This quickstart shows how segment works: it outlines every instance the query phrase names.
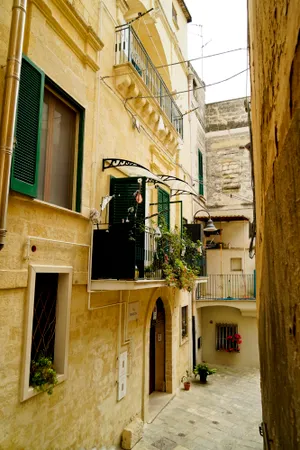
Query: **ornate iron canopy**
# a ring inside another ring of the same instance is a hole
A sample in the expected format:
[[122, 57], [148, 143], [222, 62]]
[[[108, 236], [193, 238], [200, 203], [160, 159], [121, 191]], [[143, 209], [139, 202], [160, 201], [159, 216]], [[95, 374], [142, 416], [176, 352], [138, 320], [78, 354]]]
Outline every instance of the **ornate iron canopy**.
[[162, 184], [169, 187], [171, 191], [171, 197], [179, 195], [192, 195], [196, 197], [199, 196], [192, 186], [185, 181], [172, 175], [161, 174], [157, 175], [153, 173], [149, 170], [143, 166], [135, 162], [128, 160], [116, 158], [103, 158], [102, 171], [112, 168], [116, 168], [122, 170], [127, 176], [132, 177], [145, 177], [147, 183], [157, 183]]

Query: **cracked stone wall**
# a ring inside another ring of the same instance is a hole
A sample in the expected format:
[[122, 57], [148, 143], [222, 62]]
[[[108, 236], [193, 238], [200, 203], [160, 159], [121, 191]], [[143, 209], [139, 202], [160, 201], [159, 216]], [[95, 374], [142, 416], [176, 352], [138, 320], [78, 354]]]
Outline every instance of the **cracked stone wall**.
[[263, 420], [266, 425], [270, 441], [264, 448], [287, 450], [300, 448], [300, 314], [299, 295], [300, 241], [299, 237], [300, 203], [300, 15], [299, 0], [249, 0], [249, 17], [253, 139], [257, 221], [257, 283], [259, 306], [259, 332], [263, 413]]
[[247, 114], [244, 105], [244, 98], [214, 103], [206, 105], [206, 176], [209, 181], [208, 186], [207, 199], [209, 207], [222, 208], [234, 205], [239, 208], [251, 206], [252, 198], [251, 171], [251, 167], [249, 151], [244, 147], [250, 140]]

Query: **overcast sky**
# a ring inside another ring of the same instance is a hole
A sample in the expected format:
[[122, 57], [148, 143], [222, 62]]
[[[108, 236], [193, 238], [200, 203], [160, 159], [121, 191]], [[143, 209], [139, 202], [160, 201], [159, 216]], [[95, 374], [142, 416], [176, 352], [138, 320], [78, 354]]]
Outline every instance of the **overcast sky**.
[[[194, 21], [188, 26], [189, 48], [189, 58], [197, 57], [201, 55], [201, 46], [204, 45], [203, 52], [204, 56], [242, 47], [247, 47], [247, 0], [185, 0]], [[196, 61], [192, 63], [200, 76], [207, 85], [226, 78], [247, 68], [247, 52], [243, 50], [216, 57], [204, 59], [202, 69], [202, 61]], [[233, 79], [215, 86], [207, 87], [206, 92], [206, 103], [208, 103], [242, 97], [246, 96], [246, 74], [241, 74]], [[192, 24], [202, 25], [202, 28], [194, 25]], [[248, 81], [248, 95], [249, 93], [249, 79]], [[203, 34], [203, 38], [199, 35]]]

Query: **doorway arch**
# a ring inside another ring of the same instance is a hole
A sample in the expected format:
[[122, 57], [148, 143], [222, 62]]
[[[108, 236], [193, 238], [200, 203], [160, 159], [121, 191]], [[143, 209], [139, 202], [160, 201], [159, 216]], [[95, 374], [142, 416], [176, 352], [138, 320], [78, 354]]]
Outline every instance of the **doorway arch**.
[[172, 334], [173, 324], [172, 308], [175, 292], [171, 288], [165, 289], [157, 288], [152, 295], [148, 305], [147, 312], [145, 317], [144, 336], [143, 381], [142, 413], [142, 418], [146, 423], [148, 416], [149, 395], [150, 379], [150, 331], [153, 311], [156, 305], [156, 302], [160, 299], [164, 308], [165, 328], [165, 341], [164, 370], [165, 380], [164, 391], [168, 393], [173, 393], [175, 384], [175, 377], [174, 373], [175, 367], [173, 363]]
[[149, 395], [155, 391], [160, 391], [165, 392], [166, 388], [165, 369], [165, 312], [164, 305], [160, 297], [158, 298], [152, 312], [151, 318], [149, 342]]

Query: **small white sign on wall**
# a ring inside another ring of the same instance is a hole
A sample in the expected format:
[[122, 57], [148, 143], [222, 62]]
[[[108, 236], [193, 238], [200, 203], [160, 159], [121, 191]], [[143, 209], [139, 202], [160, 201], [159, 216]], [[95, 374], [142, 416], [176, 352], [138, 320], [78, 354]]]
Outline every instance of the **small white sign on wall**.
[[128, 321], [133, 321], [138, 319], [139, 317], [139, 302], [128, 303]]

